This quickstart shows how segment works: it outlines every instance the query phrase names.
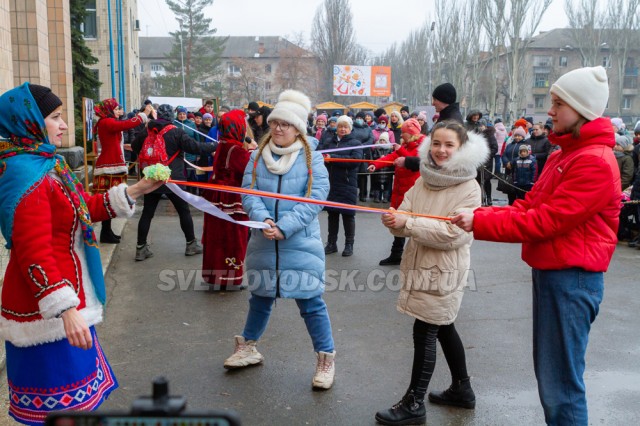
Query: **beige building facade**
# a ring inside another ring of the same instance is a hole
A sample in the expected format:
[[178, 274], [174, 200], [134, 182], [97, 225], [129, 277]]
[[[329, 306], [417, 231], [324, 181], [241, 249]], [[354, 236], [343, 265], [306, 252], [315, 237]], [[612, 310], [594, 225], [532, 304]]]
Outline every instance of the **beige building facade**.
[[66, 107], [62, 113], [69, 126], [69, 131], [63, 143], [65, 147], [75, 145], [73, 111], [73, 96], [69, 0], [0, 0], [0, 91], [4, 92], [27, 81], [36, 84], [48, 86], [60, 97]]

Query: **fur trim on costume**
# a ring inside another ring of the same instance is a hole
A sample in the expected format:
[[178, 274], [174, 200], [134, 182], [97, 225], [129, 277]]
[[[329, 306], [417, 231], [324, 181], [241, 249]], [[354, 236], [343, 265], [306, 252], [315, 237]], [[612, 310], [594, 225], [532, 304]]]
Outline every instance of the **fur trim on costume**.
[[55, 316], [73, 307], [76, 307], [81, 303], [75, 292], [69, 285], [64, 285], [57, 290], [50, 293], [38, 301], [39, 310], [42, 317], [46, 319], [55, 318]]
[[[20, 347], [26, 347], [44, 343], [49, 343], [65, 339], [66, 335], [62, 318], [55, 318], [39, 320], [28, 322], [19, 322], [0, 317], [0, 337], [5, 340], [9, 341], [14, 345]], [[101, 323], [103, 318], [102, 306], [98, 305], [90, 308], [86, 308], [79, 311], [89, 327]]]
[[128, 202], [126, 198], [125, 192], [125, 188], [128, 186], [124, 183], [117, 186], [110, 188], [108, 192], [109, 196], [110, 205], [117, 217], [124, 217], [131, 218], [135, 212], [135, 207], [131, 207]]
[[127, 173], [128, 169], [129, 168], [125, 165], [118, 165], [120, 166], [116, 166], [100, 167], [95, 169], [94, 172], [94, 176], [98, 176], [110, 174], [118, 174]]
[[[468, 141], [464, 143], [456, 153], [454, 153], [448, 162], [442, 166], [443, 169], [454, 170], [465, 168], [477, 168], [484, 164], [488, 158], [490, 153], [486, 139], [482, 136], [473, 132], [468, 132]], [[419, 156], [421, 162], [430, 162], [429, 156], [431, 144], [431, 137], [427, 137], [419, 147]]]

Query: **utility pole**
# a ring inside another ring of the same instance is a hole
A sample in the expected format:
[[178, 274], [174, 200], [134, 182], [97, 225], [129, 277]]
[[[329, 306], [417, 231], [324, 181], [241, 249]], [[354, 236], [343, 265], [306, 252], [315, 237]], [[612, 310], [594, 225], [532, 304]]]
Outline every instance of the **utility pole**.
[[183, 32], [182, 30], [183, 20], [179, 18], [177, 20], [179, 24], [180, 36], [180, 40], [181, 62], [181, 67], [182, 81], [183, 97], [187, 98], [186, 97], [186, 89], [185, 80], [184, 65], [183, 44]]

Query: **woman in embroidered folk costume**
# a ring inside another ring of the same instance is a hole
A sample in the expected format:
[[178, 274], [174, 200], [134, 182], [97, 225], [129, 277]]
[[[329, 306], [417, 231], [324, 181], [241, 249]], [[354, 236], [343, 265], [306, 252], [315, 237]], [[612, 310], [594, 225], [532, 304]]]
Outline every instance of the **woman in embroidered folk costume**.
[[23, 424], [38, 425], [43, 423], [48, 412], [56, 410], [92, 410], [98, 407], [117, 386], [117, 382], [102, 351], [93, 325], [101, 322], [106, 293], [99, 253], [92, 222], [109, 219], [117, 215], [132, 216], [137, 196], [154, 189], [162, 183], [143, 180], [131, 187], [121, 184], [102, 194], [88, 196], [62, 156], [56, 155], [56, 148], [61, 146], [63, 134], [68, 128], [61, 115], [62, 102], [49, 88], [26, 83], [0, 96], [0, 136], [5, 139], [0, 141], [0, 227], [11, 254], [5, 275], [2, 291], [0, 326], [0, 338], [6, 340], [6, 361], [10, 400], [9, 415]]
[[[470, 251], [473, 235], [445, 221], [398, 214], [384, 214], [381, 220], [393, 235], [410, 239], [400, 261], [403, 283], [396, 309], [414, 318], [413, 332], [414, 352], [410, 383], [403, 399], [389, 409], [379, 411], [375, 417], [380, 424], [391, 425], [422, 424], [427, 420], [424, 400], [436, 362], [436, 341], [440, 341], [452, 378], [451, 388], [441, 392], [430, 392], [429, 399], [432, 403], [470, 408], [475, 408], [475, 398], [467, 371], [464, 347], [454, 325], [461, 303], [470, 265]], [[419, 146], [420, 176], [404, 196], [398, 210], [442, 216], [449, 216], [479, 207], [481, 203], [481, 189], [476, 181], [477, 169], [490, 155], [486, 140], [480, 135], [468, 131], [457, 121], [442, 121], [433, 126], [431, 136]]]
[[[99, 119], [94, 127], [94, 133], [100, 139], [101, 151], [95, 163], [92, 193], [104, 193], [113, 187], [126, 182], [128, 171], [124, 156], [122, 137], [122, 132], [136, 127], [149, 121], [147, 115], [153, 111], [152, 105], [147, 105], [144, 111], [130, 119], [122, 121], [118, 119], [124, 113], [123, 109], [113, 97], [98, 103], [94, 106], [94, 112]], [[120, 242], [120, 236], [114, 234], [111, 227], [111, 219], [101, 222], [100, 242], [116, 244]]]
[[[202, 273], [205, 281], [217, 287], [238, 286], [242, 283], [244, 268], [244, 262], [248, 239], [248, 228], [205, 214], [203, 234], [203, 267]], [[243, 147], [243, 143], [247, 127], [244, 112], [240, 110], [234, 110], [225, 114], [218, 124], [220, 132], [219, 144], [214, 157], [212, 183], [237, 187], [241, 186], [244, 172], [250, 157], [249, 151]], [[241, 195], [217, 191], [206, 191], [204, 197], [236, 220], [247, 220], [247, 216], [243, 209]]]
[[[335, 351], [328, 311], [323, 299], [325, 272], [325, 259], [318, 218], [321, 206], [286, 200], [243, 195], [243, 206], [250, 219], [267, 223], [272, 227], [265, 230], [253, 230], [247, 251], [245, 272], [251, 292], [248, 317], [242, 335], [235, 336], [235, 352], [223, 363], [226, 369], [240, 368], [263, 362], [263, 356], [257, 351], [256, 344], [266, 328], [276, 298], [290, 298], [295, 299], [312, 341], [318, 364], [311, 386], [320, 389], [329, 389], [333, 384]], [[311, 108], [309, 97], [297, 91], [289, 90], [282, 93], [277, 104], [267, 120], [270, 130], [253, 153], [245, 171], [242, 187], [326, 201], [329, 190], [329, 179], [322, 155], [314, 151], [319, 141], [306, 135], [307, 115]]]

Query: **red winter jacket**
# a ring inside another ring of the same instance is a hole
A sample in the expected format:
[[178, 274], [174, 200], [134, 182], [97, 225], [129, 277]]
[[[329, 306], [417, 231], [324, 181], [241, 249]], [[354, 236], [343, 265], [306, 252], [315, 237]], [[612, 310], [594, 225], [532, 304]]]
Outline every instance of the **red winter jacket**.
[[[394, 175], [394, 179], [390, 205], [391, 208], [397, 209], [404, 199], [404, 195], [414, 184], [420, 175], [420, 171], [413, 171], [403, 167], [396, 167]], [[384, 156], [377, 160], [370, 162], [378, 169], [392, 166], [392, 164], [384, 163], [384, 161], [393, 161], [400, 157], [415, 157], [419, 156], [418, 151], [420, 144], [425, 138], [424, 134], [419, 140], [407, 143], [403, 143], [400, 148], [391, 153]]]
[[544, 270], [557, 270], [577, 267], [594, 272], [603, 272], [607, 270], [616, 246], [620, 207], [620, 175], [612, 149], [615, 144], [614, 134], [608, 118], [599, 118], [581, 126], [579, 139], [574, 139], [571, 134], [560, 136], [551, 133], [548, 140], [562, 148], [550, 156], [538, 181], [524, 199], [516, 201], [512, 207], [480, 208], [474, 211], [474, 238], [482, 240], [509, 242], [522, 242], [522, 259], [533, 268]]
[[[77, 212], [66, 189], [56, 178], [48, 174], [30, 190], [20, 201], [16, 209], [12, 238], [12, 247], [2, 289], [0, 325], [0, 338], [22, 347], [60, 340], [66, 337], [62, 319], [54, 317], [67, 308], [76, 307], [89, 326], [99, 323], [102, 319], [102, 307], [95, 295], [84, 257], [84, 244]], [[83, 194], [93, 223], [119, 216], [131, 216], [134, 211], [125, 200], [124, 185], [111, 188], [107, 193], [94, 195]]]
[[128, 171], [124, 156], [122, 141], [122, 131], [132, 129], [148, 121], [147, 117], [144, 113], [140, 113], [133, 118], [126, 120], [118, 120], [112, 117], [99, 119], [97, 127], [97, 132], [101, 146], [101, 152], [96, 161], [94, 175], [113, 174], [125, 173]]

